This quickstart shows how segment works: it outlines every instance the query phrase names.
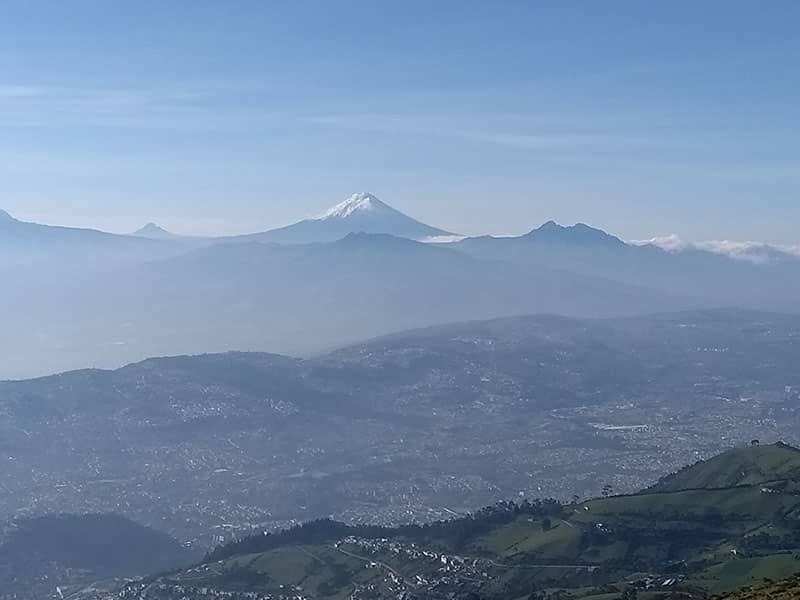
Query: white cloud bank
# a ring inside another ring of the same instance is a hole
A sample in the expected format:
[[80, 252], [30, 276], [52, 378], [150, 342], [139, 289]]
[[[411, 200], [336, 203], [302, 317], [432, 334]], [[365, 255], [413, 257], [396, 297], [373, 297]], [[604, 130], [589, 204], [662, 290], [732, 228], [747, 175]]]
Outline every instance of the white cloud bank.
[[657, 237], [646, 240], [635, 240], [630, 242], [635, 245], [653, 245], [669, 252], [680, 252], [692, 250], [701, 250], [756, 264], [764, 264], [784, 260], [800, 260], [800, 245], [791, 246], [787, 245], [777, 245], [754, 241], [740, 242], [725, 240], [716, 240], [696, 242], [687, 242], [674, 233], [670, 235]]

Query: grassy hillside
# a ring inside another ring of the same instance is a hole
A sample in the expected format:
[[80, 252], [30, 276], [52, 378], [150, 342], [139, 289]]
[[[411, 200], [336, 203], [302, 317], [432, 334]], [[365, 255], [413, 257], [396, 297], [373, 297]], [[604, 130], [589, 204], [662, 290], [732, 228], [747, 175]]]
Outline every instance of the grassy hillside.
[[493, 599], [566, 598], [591, 600], [612, 599], [635, 592], [639, 598], [701, 598], [800, 574], [800, 496], [797, 463], [800, 451], [782, 444], [736, 449], [690, 467], [639, 494], [610, 497], [564, 506], [554, 503], [501, 504], [471, 517], [422, 527], [397, 528], [349, 527], [329, 521], [320, 521], [273, 536], [259, 535], [215, 551], [204, 564], [161, 581], [167, 588], [206, 587], [269, 597], [291, 591], [309, 598], [336, 599], [425, 598], [474, 598]]
[[773, 481], [794, 480], [800, 479], [800, 450], [785, 444], [777, 444], [766, 446], [756, 446], [736, 449], [706, 461], [703, 461], [661, 480], [652, 490], [664, 492], [680, 490], [722, 488], [744, 485], [753, 485], [766, 484]]

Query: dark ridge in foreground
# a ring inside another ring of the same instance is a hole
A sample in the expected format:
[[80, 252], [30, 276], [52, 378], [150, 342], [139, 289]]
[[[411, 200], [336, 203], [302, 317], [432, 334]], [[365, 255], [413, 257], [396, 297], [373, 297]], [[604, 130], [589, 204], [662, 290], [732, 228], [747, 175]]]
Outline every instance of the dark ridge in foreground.
[[[767, 580], [787, 578], [800, 573], [800, 451], [787, 444], [736, 448], [665, 478], [660, 485], [633, 495], [614, 496], [608, 493], [597, 499], [562, 504], [552, 501], [502, 503], [469, 516], [428, 525], [391, 528], [347, 525], [322, 519], [275, 534], [257, 534], [216, 549], [192, 569], [134, 585], [109, 598], [129, 598], [145, 588], [157, 587], [163, 600], [173, 600], [191, 590], [203, 599], [202, 590], [217, 590], [235, 599], [274, 600], [280, 598], [383, 600], [399, 598], [419, 600], [459, 599], [506, 600], [646, 598], [650, 600], [698, 599], [743, 590], [731, 599], [792, 598], [797, 585], [791, 581], [755, 590]], [[737, 478], [728, 476], [743, 465], [750, 467]], [[703, 480], [708, 487], [696, 487]]]

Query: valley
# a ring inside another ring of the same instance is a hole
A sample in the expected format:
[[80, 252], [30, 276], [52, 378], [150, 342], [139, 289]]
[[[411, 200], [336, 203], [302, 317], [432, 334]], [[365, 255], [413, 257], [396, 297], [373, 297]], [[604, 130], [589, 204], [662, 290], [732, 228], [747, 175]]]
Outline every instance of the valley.
[[342, 525], [333, 521], [318, 521], [273, 535], [258, 534], [215, 550], [198, 566], [138, 582], [112, 594], [96, 596], [107, 600], [140, 597], [174, 600], [188, 594], [191, 598], [318, 599], [354, 598], [359, 600], [472, 598], [491, 599], [588, 599], [640, 597], [656, 600], [705, 598], [709, 594], [726, 594], [744, 587], [757, 588], [772, 580], [800, 574], [800, 449], [779, 443], [740, 447], [685, 468], [638, 493], [561, 504], [542, 500], [498, 504], [463, 518], [421, 526], [390, 528]]
[[800, 87], [798, 81], [800, 2], [621, 2], [354, 0], [118, 2], [4, 2], [0, 37], [0, 600], [800, 600]]
[[599, 495], [606, 486], [615, 493], [631, 492], [653, 483], [661, 474], [753, 439], [799, 443], [797, 359], [800, 354], [800, 321], [795, 317], [743, 311], [710, 311], [618, 320], [580, 320], [551, 317], [527, 317], [443, 326], [379, 339], [308, 360], [246, 353], [153, 359], [115, 371], [80, 371], [41, 379], [0, 384], [0, 445], [7, 475], [1, 482], [0, 513], [4, 518], [60, 512], [121, 514], [206, 549], [255, 528], [273, 530], [321, 517], [387, 526], [455, 517], [500, 500], [551, 497], [566, 501]]

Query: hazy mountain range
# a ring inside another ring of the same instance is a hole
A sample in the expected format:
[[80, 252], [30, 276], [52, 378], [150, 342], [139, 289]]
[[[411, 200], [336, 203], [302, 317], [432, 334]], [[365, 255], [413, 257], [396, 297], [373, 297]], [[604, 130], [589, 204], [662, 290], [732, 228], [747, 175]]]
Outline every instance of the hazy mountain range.
[[800, 317], [734, 310], [717, 310], [619, 319], [588, 320], [538, 316], [458, 323], [394, 334], [307, 359], [242, 352], [151, 359], [111, 371], [85, 369], [32, 380], [0, 383], [0, 448], [5, 476], [0, 485], [0, 522], [13, 515], [59, 512], [117, 512], [186, 540], [208, 545], [213, 532], [224, 525], [268, 527], [331, 515], [350, 521], [387, 523], [436, 519], [517, 495], [568, 497], [596, 493], [611, 479], [617, 490], [634, 490], [673, 469], [736, 441], [779, 439], [800, 443], [799, 378]]
[[0, 269], [4, 270], [16, 267], [31, 265], [42, 268], [55, 267], [96, 265], [145, 260], [164, 256], [177, 251], [177, 248], [156, 240], [147, 240], [139, 237], [118, 235], [90, 229], [51, 226], [19, 221], [4, 211], [0, 211]]
[[0, 301], [0, 377], [26, 376], [85, 366], [111, 367], [149, 356], [232, 350], [252, 350], [305, 354], [393, 331], [453, 321], [538, 313], [554, 313], [579, 317], [619, 316], [717, 306], [735, 306], [793, 312], [800, 306], [800, 262], [790, 253], [778, 253], [769, 261], [739, 260], [697, 247], [666, 250], [655, 245], [632, 244], [583, 223], [566, 228], [551, 221], [523, 236], [461, 238], [448, 231], [418, 222], [368, 194], [356, 194], [320, 216], [267, 232], [220, 238], [195, 238], [176, 235], [152, 223], [131, 235], [117, 235], [93, 230], [48, 226], [18, 221], [6, 213], [0, 214], [0, 274], [6, 285]]
[[291, 225], [257, 233], [218, 237], [192, 238], [171, 232], [152, 222], [133, 232], [132, 236], [149, 239], [188, 240], [204, 240], [208, 243], [254, 242], [293, 244], [328, 242], [338, 240], [352, 233], [371, 233], [386, 234], [421, 241], [433, 241], [462, 237], [441, 229], [427, 225], [406, 215], [383, 202], [371, 194], [362, 192], [355, 194], [316, 217], [305, 219]]

